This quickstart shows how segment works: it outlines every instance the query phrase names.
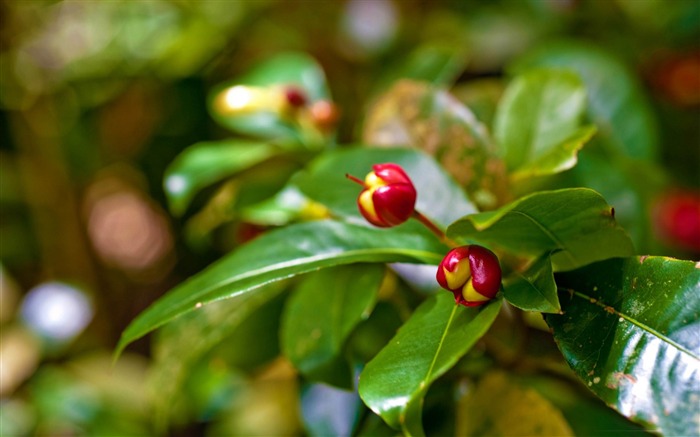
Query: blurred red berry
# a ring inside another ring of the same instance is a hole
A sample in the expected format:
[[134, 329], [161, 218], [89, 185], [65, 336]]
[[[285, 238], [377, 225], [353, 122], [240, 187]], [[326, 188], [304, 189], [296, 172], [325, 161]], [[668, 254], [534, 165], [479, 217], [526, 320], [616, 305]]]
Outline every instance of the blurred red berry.
[[655, 224], [661, 238], [670, 244], [692, 250], [700, 253], [700, 193], [688, 192], [678, 192], [669, 194], [658, 200], [655, 206], [654, 217]]
[[293, 107], [298, 108], [306, 105], [307, 101], [306, 95], [302, 89], [292, 86], [290, 86], [285, 89], [285, 97], [289, 105]]

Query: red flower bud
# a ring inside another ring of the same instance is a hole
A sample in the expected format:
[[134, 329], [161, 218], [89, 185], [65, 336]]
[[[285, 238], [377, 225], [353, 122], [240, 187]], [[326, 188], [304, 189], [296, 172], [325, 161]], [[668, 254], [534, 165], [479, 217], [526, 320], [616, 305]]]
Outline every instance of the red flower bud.
[[413, 214], [417, 195], [415, 188], [410, 179], [401, 167], [394, 163], [373, 165], [373, 171], [368, 174], [364, 181], [348, 176], [365, 187], [358, 197], [357, 202], [361, 214], [372, 224], [379, 227], [390, 227], [398, 225], [406, 221]]
[[688, 191], [684, 192], [666, 193], [663, 198], [657, 200], [654, 210], [654, 219], [657, 231], [662, 240], [668, 244], [700, 253], [700, 193]]
[[285, 89], [285, 97], [288, 104], [294, 108], [298, 108], [306, 105], [307, 101], [305, 92], [301, 89], [293, 86], [290, 86]]
[[453, 292], [457, 303], [466, 306], [479, 306], [494, 298], [499, 290], [502, 276], [498, 259], [494, 253], [483, 247], [476, 245], [469, 245], [455, 248], [448, 252], [438, 267], [436, 278], [441, 287]]

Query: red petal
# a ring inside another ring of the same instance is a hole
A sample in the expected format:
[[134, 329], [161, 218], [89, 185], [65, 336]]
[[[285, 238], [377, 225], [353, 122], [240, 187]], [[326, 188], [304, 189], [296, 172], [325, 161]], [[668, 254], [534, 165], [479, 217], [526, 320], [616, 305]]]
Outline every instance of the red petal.
[[391, 226], [401, 224], [410, 218], [414, 210], [416, 198], [416, 191], [412, 186], [405, 184], [394, 184], [377, 188], [372, 196], [376, 214], [385, 222]]
[[501, 281], [502, 274], [498, 259], [494, 253], [484, 247], [472, 245], [469, 252], [469, 259], [472, 276], [472, 282], [475, 290], [486, 297], [493, 298], [499, 290]]

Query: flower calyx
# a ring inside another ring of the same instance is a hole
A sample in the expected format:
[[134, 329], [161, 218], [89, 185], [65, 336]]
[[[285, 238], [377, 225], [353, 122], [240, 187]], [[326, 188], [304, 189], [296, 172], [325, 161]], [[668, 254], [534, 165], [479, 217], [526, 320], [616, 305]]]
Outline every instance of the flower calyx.
[[474, 245], [467, 245], [452, 249], [443, 259], [438, 268], [436, 278], [441, 287], [453, 293], [457, 304], [471, 307], [483, 305], [495, 297], [500, 288], [502, 274], [499, 261], [495, 254], [482, 246]]
[[417, 192], [412, 182], [406, 173], [399, 165], [391, 163], [373, 165], [373, 171], [367, 174], [364, 181], [349, 175], [345, 176], [365, 187], [356, 200], [358, 207], [364, 218], [377, 227], [391, 227], [401, 224], [409, 219], [414, 213]]

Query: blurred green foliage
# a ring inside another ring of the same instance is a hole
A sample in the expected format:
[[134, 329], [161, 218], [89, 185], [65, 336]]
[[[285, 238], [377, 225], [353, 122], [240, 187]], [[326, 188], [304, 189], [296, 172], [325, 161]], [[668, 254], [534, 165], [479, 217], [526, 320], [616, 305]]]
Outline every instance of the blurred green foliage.
[[[669, 191], [700, 191], [700, 45], [700, 2], [644, 0], [502, 0], [252, 1], [137, 0], [103, 1], [3, 0], [0, 4], [0, 258], [3, 267], [0, 309], [2, 380], [0, 434], [11, 436], [54, 434], [89, 435], [149, 435], [157, 431], [175, 435], [392, 434], [385, 424], [346, 393], [322, 394], [329, 388], [303, 380], [285, 361], [278, 360], [277, 329], [285, 298], [236, 306], [226, 325], [199, 335], [220, 345], [201, 357], [193, 347], [187, 369], [178, 368], [187, 360], [164, 339], [179, 332], [163, 330], [154, 347], [142, 340], [113, 366], [109, 356], [128, 322], [160, 295], [233, 248], [271, 226], [327, 214], [291, 188], [280, 192], [294, 173], [318, 153], [318, 135], [332, 147], [370, 135], [366, 124], [377, 102], [400, 79], [424, 80], [448, 89], [489, 127], [498, 126], [498, 104], [511, 78], [527, 66], [563, 66], [578, 73], [589, 97], [587, 120], [598, 123], [599, 134], [580, 152], [578, 166], [560, 175], [529, 181], [518, 188], [524, 193], [540, 188], [586, 186], [602, 193], [632, 237], [638, 253], [698, 258], [698, 250], [668, 239], [656, 229], [654, 207]], [[265, 61], [285, 52], [307, 53], [299, 64], [325, 75], [314, 96], [333, 100], [341, 115], [336, 130], [261, 146], [260, 154], [250, 158], [231, 179], [227, 161], [214, 163], [225, 170], [219, 175], [194, 173], [203, 191], [175, 202], [162, 181], [178, 170], [192, 144], [238, 146], [259, 141], [261, 132], [225, 123], [209, 102], [222, 84], [237, 83]], [[21, 314], [25, 295], [36, 286], [52, 279], [74, 283], [89, 296], [94, 312], [92, 324], [76, 338], [52, 344], [39, 336]], [[559, 359], [548, 360], [531, 351], [522, 366], [537, 362], [562, 378], [524, 377], [508, 396], [525, 395], [545, 407], [558, 406], [575, 433], [591, 433], [579, 412], [588, 411], [622, 427], [620, 420], [570, 380]], [[394, 287], [383, 286], [374, 312], [351, 333], [346, 344], [364, 363], [377, 353], [423, 297], [394, 276]], [[478, 426], [453, 420], [457, 412], [439, 410], [455, 394], [439, 381], [426, 395], [424, 421], [429, 430], [455, 432]], [[481, 369], [496, 357], [514, 353], [506, 339], [496, 337], [485, 351], [473, 350], [457, 365], [462, 369]], [[263, 330], [262, 344], [227, 337]], [[505, 385], [500, 374], [482, 381], [476, 390]], [[466, 409], [472, 400], [465, 396], [456, 409]], [[198, 343], [196, 337], [182, 339], [182, 347]], [[257, 319], [247, 312], [264, 306]], [[211, 310], [212, 319], [227, 318]]]

